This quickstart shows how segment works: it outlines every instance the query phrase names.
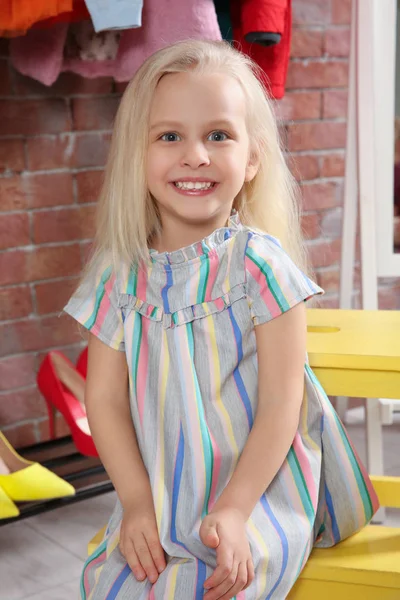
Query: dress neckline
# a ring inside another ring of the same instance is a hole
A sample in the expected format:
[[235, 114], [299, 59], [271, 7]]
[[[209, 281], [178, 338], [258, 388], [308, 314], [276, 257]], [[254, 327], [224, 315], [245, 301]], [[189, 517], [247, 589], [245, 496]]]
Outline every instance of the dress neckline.
[[171, 265], [184, 263], [197, 258], [206, 258], [210, 252], [217, 249], [227, 240], [235, 236], [237, 232], [241, 230], [242, 226], [238, 212], [234, 211], [229, 218], [226, 226], [215, 229], [212, 233], [201, 240], [185, 247], [176, 250], [171, 252], [164, 252], [160, 253], [154, 249], [148, 249], [152, 263], [168, 264]]

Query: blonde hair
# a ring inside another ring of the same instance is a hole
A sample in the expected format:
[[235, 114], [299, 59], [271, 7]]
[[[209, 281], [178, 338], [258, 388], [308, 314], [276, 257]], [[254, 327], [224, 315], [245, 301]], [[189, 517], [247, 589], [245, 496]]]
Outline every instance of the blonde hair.
[[147, 243], [150, 236], [160, 231], [160, 223], [155, 205], [146, 185], [146, 161], [149, 115], [152, 100], [157, 84], [164, 75], [189, 71], [199, 73], [220, 72], [235, 78], [242, 86], [248, 108], [247, 123], [252, 152], [258, 153], [260, 165], [257, 175], [250, 183], [245, 182], [233, 205], [238, 211], [243, 224], [270, 234], [279, 238], [284, 248], [299, 267], [308, 272], [305, 249], [302, 239], [298, 200], [298, 187], [286, 164], [283, 154], [277, 124], [272, 105], [261, 82], [260, 69], [250, 58], [234, 49], [228, 42], [186, 40], [160, 50], [148, 58], [139, 69], [125, 91], [116, 116], [103, 186], [100, 194], [97, 211], [97, 224], [92, 257], [85, 270], [90, 270], [96, 260], [105, 254], [110, 255], [114, 268], [118, 269], [121, 264], [137, 265], [140, 260], [148, 260]]

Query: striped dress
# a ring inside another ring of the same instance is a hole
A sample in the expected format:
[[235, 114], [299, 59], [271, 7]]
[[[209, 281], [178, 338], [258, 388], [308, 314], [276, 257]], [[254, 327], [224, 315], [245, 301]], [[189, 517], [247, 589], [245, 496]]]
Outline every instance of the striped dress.
[[[323, 291], [296, 267], [275, 238], [254, 231], [241, 224], [236, 212], [225, 226], [198, 243], [170, 253], [151, 252], [151, 266], [114, 275], [105, 263], [76, 292], [64, 310], [107, 345], [126, 354], [129, 371], [131, 412], [141, 454], [150, 479], [160, 539], [168, 564], [156, 583], [136, 580], [118, 548], [122, 508], [118, 500], [103, 542], [85, 564], [80, 591], [83, 600], [200, 600], [204, 593], [203, 584], [216, 568], [216, 551], [203, 545], [198, 534], [202, 519], [210, 511], [232, 476], [253, 424], [257, 408], [257, 362], [255, 326], [270, 321], [304, 300]], [[236, 595], [237, 600], [285, 599], [305, 564], [313, 546], [329, 547], [364, 527], [378, 507], [371, 483], [323, 389], [305, 360], [305, 388], [298, 430], [282, 467], [256, 505], [246, 525], [256, 575], [250, 587]]]

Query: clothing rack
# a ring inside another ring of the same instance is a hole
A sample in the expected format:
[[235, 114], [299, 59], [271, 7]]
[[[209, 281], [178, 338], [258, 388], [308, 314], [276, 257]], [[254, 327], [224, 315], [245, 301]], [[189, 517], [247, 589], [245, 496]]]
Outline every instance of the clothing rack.
[[32, 445], [18, 450], [23, 457], [29, 460], [38, 462], [74, 486], [77, 494], [68, 497], [17, 504], [21, 514], [17, 517], [0, 520], [1, 526], [61, 507], [94, 497], [115, 490], [99, 458], [85, 456], [77, 452], [71, 437], [67, 436], [61, 438]]

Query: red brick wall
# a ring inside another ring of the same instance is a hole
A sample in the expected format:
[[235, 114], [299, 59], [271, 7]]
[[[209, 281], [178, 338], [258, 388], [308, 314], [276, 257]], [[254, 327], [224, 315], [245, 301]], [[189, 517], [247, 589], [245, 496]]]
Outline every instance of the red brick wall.
[[[45, 353], [50, 349], [60, 349], [74, 361], [83, 345], [69, 318], [57, 316], [74, 288], [92, 235], [92, 217], [109, 143], [111, 122], [120, 98], [120, 90], [111, 79], [85, 80], [71, 74], [63, 74], [50, 89], [15, 72], [8, 63], [7, 44], [3, 39], [0, 45], [0, 425], [17, 447], [48, 438], [46, 406], [35, 387], [36, 372]], [[293, 0], [294, 24], [291, 64], [288, 77], [287, 94], [279, 105], [286, 121], [287, 142], [294, 171], [301, 177], [304, 200], [304, 226], [310, 239], [310, 252], [319, 283], [328, 291], [322, 303], [326, 306], [337, 306], [338, 292], [348, 68], [350, 0]], [[381, 308], [396, 308], [396, 289], [387, 281], [381, 291]], [[60, 419], [60, 433], [67, 431]]]

